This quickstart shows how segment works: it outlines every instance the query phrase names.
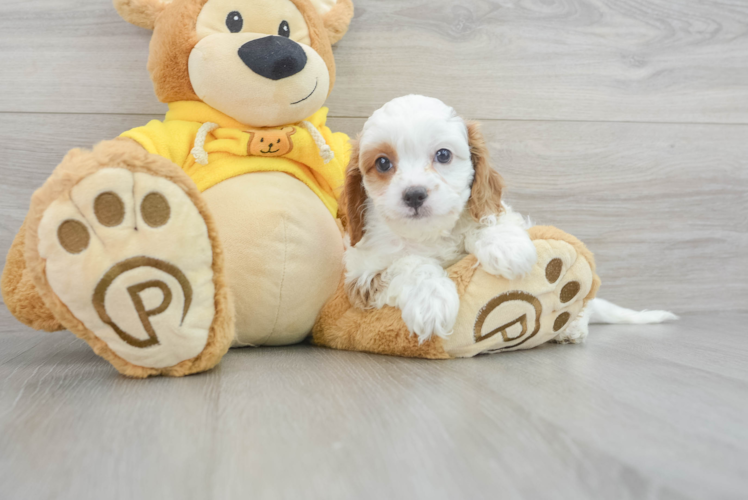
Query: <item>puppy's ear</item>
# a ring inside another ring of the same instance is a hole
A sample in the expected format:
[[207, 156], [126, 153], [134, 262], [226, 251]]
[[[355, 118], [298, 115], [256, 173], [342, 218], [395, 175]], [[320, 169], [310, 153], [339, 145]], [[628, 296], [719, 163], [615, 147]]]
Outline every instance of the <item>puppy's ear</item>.
[[359, 165], [359, 146], [358, 141], [352, 141], [352, 149], [351, 158], [347, 170], [344, 191], [340, 201], [341, 211], [341, 219], [346, 230], [350, 236], [351, 242], [351, 246], [355, 246], [363, 237], [365, 230], [364, 210], [367, 196], [363, 182], [363, 177]]
[[333, 45], [342, 39], [347, 32], [354, 13], [354, 6], [352, 0], [311, 0], [311, 2], [322, 18], [331, 43]]
[[128, 22], [137, 26], [150, 30], [154, 29], [157, 16], [159, 15], [171, 0], [113, 0], [114, 7], [122, 18]]
[[469, 204], [469, 209], [472, 216], [476, 221], [480, 221], [483, 217], [500, 214], [502, 210], [501, 202], [504, 183], [499, 173], [490, 166], [489, 153], [480, 126], [476, 121], [467, 123], [469, 143], [471, 151], [471, 158], [475, 173]]

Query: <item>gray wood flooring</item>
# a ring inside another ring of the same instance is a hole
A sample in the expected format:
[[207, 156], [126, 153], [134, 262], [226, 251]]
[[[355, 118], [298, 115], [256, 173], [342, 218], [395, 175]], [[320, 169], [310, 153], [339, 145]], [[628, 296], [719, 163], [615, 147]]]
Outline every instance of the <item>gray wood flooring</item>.
[[[129, 381], [119, 376], [70, 333], [31, 333], [0, 307], [0, 499], [189, 498], [575, 498], [748, 498], [748, 66], [748, 0], [355, 0], [358, 10], [349, 34], [335, 49], [339, 81], [329, 101], [332, 128], [354, 135], [371, 112], [393, 97], [416, 92], [442, 98], [466, 117], [483, 120], [497, 169], [508, 179], [508, 201], [539, 223], [554, 224], [581, 237], [596, 254], [605, 297], [635, 308], [669, 308], [685, 316], [678, 324], [642, 327], [595, 326], [585, 346], [547, 346], [533, 351], [451, 362], [423, 362], [301, 347], [232, 351], [215, 372], [180, 380]], [[1, 0], [0, 21], [0, 255], [5, 253], [22, 221], [32, 193], [71, 147], [86, 147], [159, 116], [166, 108], [154, 98], [146, 67], [149, 33], [120, 21], [108, 0]]]
[[594, 326], [588, 343], [581, 346], [546, 345], [536, 350], [463, 360], [431, 362], [325, 350], [306, 346], [231, 351], [215, 371], [184, 379], [128, 380], [119, 376], [71, 334], [33, 333], [9, 324], [5, 312], [0, 347], [0, 497], [10, 499], [204, 499], [253, 498], [373, 499], [396, 498], [452, 499], [690, 499], [745, 498], [748, 487], [748, 375], [745, 313], [686, 316], [680, 323], [648, 327]]

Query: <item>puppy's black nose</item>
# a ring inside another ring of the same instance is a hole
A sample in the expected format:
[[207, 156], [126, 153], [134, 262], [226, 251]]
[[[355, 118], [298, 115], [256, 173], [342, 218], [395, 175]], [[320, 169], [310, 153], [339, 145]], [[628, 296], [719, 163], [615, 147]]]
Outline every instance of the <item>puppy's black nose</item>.
[[428, 193], [425, 187], [411, 187], [406, 190], [403, 194], [403, 200], [405, 204], [409, 207], [416, 209], [420, 208], [428, 197]]
[[299, 44], [288, 38], [279, 36], [268, 36], [248, 42], [239, 49], [238, 54], [247, 67], [257, 74], [272, 80], [280, 80], [294, 75], [302, 71], [306, 66], [307, 58], [306, 54]]

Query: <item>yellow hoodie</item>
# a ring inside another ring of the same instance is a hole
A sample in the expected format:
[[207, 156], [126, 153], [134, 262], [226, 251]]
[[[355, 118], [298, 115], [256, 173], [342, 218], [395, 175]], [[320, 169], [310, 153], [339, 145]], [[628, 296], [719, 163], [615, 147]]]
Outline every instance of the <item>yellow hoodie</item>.
[[193, 180], [201, 192], [227, 179], [248, 173], [277, 171], [289, 174], [306, 184], [322, 201], [334, 217], [337, 217], [338, 199], [344, 180], [344, 172], [350, 158], [349, 138], [344, 133], [332, 133], [326, 125], [328, 109], [323, 108], [303, 122], [285, 127], [258, 129], [245, 126], [228, 116], [201, 102], [193, 101], [182, 101], [169, 104], [169, 110], [163, 122], [154, 120], [142, 127], [135, 128], [120, 135], [136, 141], [150, 153], [165, 157], [181, 167]]

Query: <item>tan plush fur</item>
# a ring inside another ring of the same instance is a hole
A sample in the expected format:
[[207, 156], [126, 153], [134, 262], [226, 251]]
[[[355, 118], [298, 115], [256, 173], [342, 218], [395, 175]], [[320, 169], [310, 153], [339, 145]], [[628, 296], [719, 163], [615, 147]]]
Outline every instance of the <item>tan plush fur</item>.
[[571, 245], [580, 255], [583, 258], [589, 262], [593, 276], [593, 283], [589, 293], [584, 300], [585, 304], [596, 296], [602, 282], [596, 272], [596, 265], [593, 253], [577, 238], [553, 226], [535, 226], [528, 231], [532, 240], [556, 240], [563, 241]]
[[416, 335], [411, 335], [401, 318], [399, 310], [389, 307], [381, 309], [363, 310], [352, 307], [345, 289], [344, 282], [343, 279], [335, 295], [324, 307], [314, 328], [312, 340], [315, 345], [343, 350], [367, 352], [377, 354], [430, 359], [449, 359], [448, 355], [444, 349], [440, 338], [435, 337], [419, 346]]
[[[313, 341], [316, 345], [345, 350], [354, 350], [387, 355], [433, 359], [446, 359], [451, 357], [445, 351], [442, 340], [436, 337], [422, 345], [418, 345], [417, 337], [409, 332], [403, 321], [399, 310], [389, 306], [381, 309], [358, 309], [352, 306], [345, 289], [344, 281], [341, 281], [338, 291], [321, 312], [313, 332]], [[585, 303], [595, 297], [601, 282], [596, 274], [593, 254], [576, 238], [554, 227], [548, 226], [538, 226], [529, 230], [532, 240], [558, 240], [566, 242], [573, 246], [581, 257], [589, 262], [594, 276], [593, 285], [588, 295], [584, 298]], [[456, 283], [460, 297], [464, 294], [477, 269], [477, 259], [470, 255], [450, 268], [448, 272], [451, 279]]]
[[[93, 151], [73, 150], [66, 157], [43, 186], [34, 193], [27, 221], [25, 244], [25, 258], [30, 276], [45, 305], [66, 328], [87, 342], [97, 354], [109, 361], [122, 374], [136, 378], [144, 378], [157, 375], [180, 376], [206, 371], [216, 365], [227, 351], [234, 336], [234, 316], [232, 303], [223, 273], [223, 256], [214, 222], [203, 199], [193, 181], [182, 171], [164, 158], [149, 154], [136, 143], [128, 139], [101, 142]], [[176, 184], [186, 192], [205, 220], [213, 249], [213, 267], [215, 291], [215, 318], [210, 331], [206, 347], [201, 354], [194, 358], [164, 369], [145, 368], [131, 364], [116, 354], [77, 319], [51, 289], [45, 273], [45, 264], [38, 252], [38, 227], [45, 210], [55, 200], [72, 189], [75, 185], [86, 177], [105, 167], [126, 169], [133, 172], [142, 172], [160, 176]]]
[[334, 57], [332, 51], [332, 43], [328, 32], [322, 19], [313, 5], [307, 0], [291, 0], [296, 6], [302, 14], [308, 26], [311, 40], [312, 47], [323, 59], [329, 71], [330, 77], [330, 92], [332, 91], [336, 78], [336, 67]]
[[156, 95], [160, 101], [167, 103], [186, 100], [191, 101], [199, 100], [193, 89], [189, 76], [188, 63], [190, 53], [198, 42], [195, 26], [197, 18], [203, 6], [208, 0], [174, 0], [160, 15], [151, 40], [148, 67]]
[[476, 257], [470, 254], [469, 256], [449, 268], [449, 277], [456, 283], [458, 294], [460, 296], [464, 294], [478, 267], [478, 261]]
[[123, 19], [130, 23], [145, 29], [153, 30], [154, 28], [157, 16], [161, 13], [168, 2], [159, 0], [113, 0], [114, 7]]
[[342, 39], [347, 32], [352, 18], [354, 14], [354, 5], [352, 0], [338, 0], [335, 6], [325, 15], [323, 19], [331, 44], [335, 44]]
[[30, 327], [38, 330], [53, 331], [65, 330], [64, 328], [49, 309], [45, 305], [34, 284], [26, 267], [24, 252], [26, 233], [26, 225], [25, 221], [15, 238], [8, 254], [3, 272], [1, 286], [4, 303], [11, 313], [20, 321]]

